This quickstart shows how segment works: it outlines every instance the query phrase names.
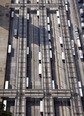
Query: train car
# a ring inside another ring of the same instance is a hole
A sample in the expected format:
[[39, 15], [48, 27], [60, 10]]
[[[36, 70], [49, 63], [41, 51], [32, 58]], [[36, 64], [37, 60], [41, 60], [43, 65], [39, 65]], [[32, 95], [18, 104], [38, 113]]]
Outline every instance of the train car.
[[71, 47], [74, 48], [74, 40], [71, 40]]
[[47, 18], [47, 24], [51, 23], [50, 22], [50, 20], [48, 16]]
[[83, 59], [83, 54], [82, 50], [79, 50], [79, 58], [82, 59]]
[[59, 17], [59, 11], [57, 9], [57, 17]]
[[51, 42], [49, 42], [49, 49], [52, 49]]
[[41, 99], [40, 104], [40, 114], [43, 115], [43, 101]]
[[68, 21], [68, 27], [70, 28], [71, 27], [71, 23], [69, 19]]
[[81, 17], [84, 17], [84, 11], [82, 7], [80, 9], [80, 13]]
[[5, 81], [5, 89], [8, 89], [8, 81]]
[[3, 100], [4, 108], [3, 110], [6, 111], [7, 105], [7, 100]]
[[11, 52], [11, 45], [8, 45], [8, 54], [12, 53]]
[[26, 77], [26, 88], [30, 87], [29, 86], [29, 79], [30, 78]]
[[46, 3], [48, 3], [48, 0], [46, 0]]
[[69, 1], [65, 0], [64, 1], [66, 5], [69, 3], [67, 2]]
[[52, 50], [50, 50], [50, 59], [52, 59]]
[[68, 13], [68, 5], [66, 3], [65, 8], [65, 9]]
[[48, 23], [48, 32], [50, 32], [50, 25]]
[[78, 81], [78, 85], [80, 97], [83, 97], [82, 86], [81, 81]]
[[29, 22], [29, 13], [27, 13], [27, 19]]
[[82, 34], [82, 38], [84, 39], [84, 34]]
[[37, 0], [37, 3], [39, 3], [39, 0]]
[[84, 22], [81, 22], [81, 28], [84, 29]]
[[79, 91], [80, 97], [84, 97], [83, 96], [82, 88], [79, 88]]
[[52, 82], [52, 89], [55, 89], [55, 83], [53, 79]]
[[76, 32], [78, 32], [78, 27], [75, 23], [74, 30]]
[[75, 48], [73, 46], [72, 51], [73, 56], [75, 56]]
[[77, 32], [75, 32], [76, 40], [79, 39], [79, 32], [75, 31]]
[[39, 17], [39, 13], [40, 14], [38, 9], [37, 12], [37, 17]]
[[42, 72], [42, 64], [39, 64], [39, 75], [41, 78]]
[[39, 52], [39, 61], [41, 64], [41, 52]]
[[14, 18], [14, 11], [12, 11], [11, 14], [11, 18]]
[[60, 37], [60, 45], [63, 46], [63, 39], [64, 38]]
[[17, 37], [17, 29], [14, 29], [14, 37]]
[[27, 47], [27, 55], [29, 55], [29, 47]]
[[77, 42], [78, 48], [82, 48], [81, 47], [80, 39], [77, 39]]
[[78, 81], [78, 87], [81, 88], [82, 86], [81, 81]]
[[48, 37], [49, 41], [51, 41], [51, 37], [50, 33], [48, 33]]
[[62, 61], [65, 62], [65, 55], [63, 51], [62, 54]]
[[60, 26], [60, 18], [58, 16], [57, 20], [58, 22], [58, 26]]
[[19, 2], [19, 0], [15, 0], [15, 3], [18, 4]]
[[84, 22], [84, 17], [79, 18], [81, 19], [81, 22]]

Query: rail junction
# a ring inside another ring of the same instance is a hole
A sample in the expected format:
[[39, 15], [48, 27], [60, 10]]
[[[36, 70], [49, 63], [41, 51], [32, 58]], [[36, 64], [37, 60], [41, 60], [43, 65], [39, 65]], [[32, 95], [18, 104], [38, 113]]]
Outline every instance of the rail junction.
[[[39, 0], [38, 4], [36, 0], [21, 0], [17, 3], [15, 2], [18, 0], [14, 1], [10, 4], [6, 4], [6, 7], [10, 8], [10, 14], [13, 10], [15, 15], [13, 19], [10, 18], [10, 27], [11, 32], [9, 36], [9, 40], [8, 45], [9, 43], [12, 47], [11, 54], [7, 52], [7, 62], [6, 67], [5, 82], [8, 81], [8, 88], [6, 89], [0, 90], [0, 96], [3, 100], [7, 100], [8, 106], [9, 107], [14, 116], [41, 116], [39, 115], [48, 116], [82, 116], [84, 115], [82, 103], [80, 94], [79, 93], [77, 75], [75, 67], [74, 58], [72, 54], [71, 45], [71, 37], [69, 28], [67, 24], [67, 13], [64, 0], [48, 0], [48, 4], [46, 2], [47, 0]], [[60, 47], [59, 37], [60, 38], [62, 36], [64, 45]], [[43, 111], [40, 111], [40, 101], [43, 101]], [[29, 78], [28, 87], [26, 87], [26, 81], [27, 76]], [[38, 56], [39, 52], [41, 52], [41, 61], [39, 61]], [[61, 56], [61, 52], [65, 54], [65, 59], [61, 59], [62, 55]], [[17, 33], [16, 36], [14, 36], [14, 29], [17, 29]], [[52, 84], [52, 80], [54, 80], [54, 84], [55, 88], [53, 90]], [[47, 17], [49, 17], [50, 22], [48, 24], [47, 21]], [[29, 47], [29, 53], [27, 56], [27, 47]], [[57, 11], [59, 11], [59, 16], [56, 15]], [[40, 67], [40, 63], [42, 68], [40, 72], [39, 71]], [[52, 50], [49, 45], [51, 42], [52, 48]], [[27, 14], [29, 14], [29, 19], [27, 19]], [[10, 108], [12, 106], [11, 103], [14, 103], [12, 108]], [[49, 40], [49, 36], [50, 38], [52, 40]], [[50, 31], [49, 28], [49, 24], [50, 26]], [[38, 13], [36, 12], [39, 11]]]

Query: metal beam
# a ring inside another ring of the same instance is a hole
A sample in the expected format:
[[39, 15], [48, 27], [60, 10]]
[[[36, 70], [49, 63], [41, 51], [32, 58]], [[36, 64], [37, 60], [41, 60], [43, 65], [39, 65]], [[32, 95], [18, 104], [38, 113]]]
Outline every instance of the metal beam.
[[6, 5], [7, 8], [18, 8], [19, 9], [21, 7], [32, 8], [32, 6], [35, 10], [41, 8], [42, 7], [49, 8], [53, 9], [51, 8], [58, 9], [59, 7], [63, 7], [63, 5], [57, 3], [45, 4], [40, 4], [42, 3], [38, 4], [20, 4], [22, 3], [18, 4], [14, 4], [16, 3], [12, 4], [8, 3]]
[[23, 96], [28, 97], [35, 98], [39, 97], [37, 98], [42, 98], [44, 96], [49, 96], [49, 95], [55, 98], [55, 97], [58, 98], [71, 98], [71, 95], [70, 90], [58, 90], [60, 89], [53, 90], [49, 90], [48, 94], [46, 91], [47, 90], [36, 90], [34, 89], [30, 90], [30, 89], [24, 91], [26, 92], [19, 92], [15, 89], [16, 90], [0, 90], [0, 97], [5, 97], [12, 98], [16, 98], [18, 96]]

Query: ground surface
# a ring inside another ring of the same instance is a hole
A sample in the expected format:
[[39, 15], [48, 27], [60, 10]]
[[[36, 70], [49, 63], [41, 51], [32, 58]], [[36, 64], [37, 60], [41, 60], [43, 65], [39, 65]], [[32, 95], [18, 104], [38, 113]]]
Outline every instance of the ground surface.
[[0, 89], [2, 89], [4, 84], [3, 85], [5, 76], [6, 61], [7, 50], [8, 38], [9, 24], [9, 15], [10, 17], [9, 13], [9, 9], [8, 9], [5, 7], [6, 3], [10, 3], [11, 0], [7, 0], [3, 1], [5, 0], [0, 0]]

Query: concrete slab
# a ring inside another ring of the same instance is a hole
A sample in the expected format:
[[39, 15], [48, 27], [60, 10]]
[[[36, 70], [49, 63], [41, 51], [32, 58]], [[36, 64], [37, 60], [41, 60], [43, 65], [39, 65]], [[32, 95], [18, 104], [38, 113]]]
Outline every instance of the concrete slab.
[[8, 39], [9, 27], [9, 17], [10, 19], [9, 9], [8, 9], [5, 7], [6, 3], [10, 3], [11, 1], [12, 0], [8, 0], [2, 1], [4, 0], [0, 0], [0, 89], [2, 89], [4, 84], [5, 72], [6, 64], [7, 50]]

